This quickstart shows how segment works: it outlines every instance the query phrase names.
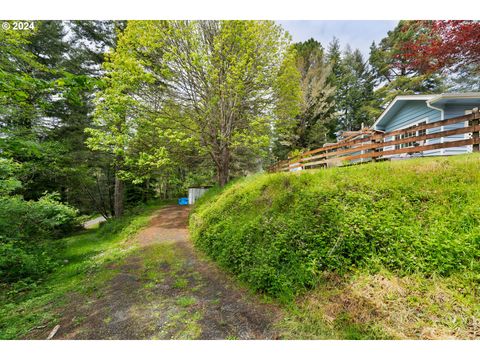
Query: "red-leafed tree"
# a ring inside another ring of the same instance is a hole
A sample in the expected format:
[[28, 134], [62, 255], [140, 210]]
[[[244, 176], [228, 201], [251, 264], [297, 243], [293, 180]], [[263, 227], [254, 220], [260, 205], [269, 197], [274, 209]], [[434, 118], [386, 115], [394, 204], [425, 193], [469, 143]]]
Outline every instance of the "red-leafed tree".
[[408, 63], [410, 67], [423, 73], [434, 72], [439, 72], [447, 70], [451, 72], [460, 72], [467, 67], [473, 69], [477, 72], [480, 72], [480, 21], [464, 20], [440, 20], [438, 21], [418, 21], [410, 22], [409, 26], [405, 27], [405, 31], [414, 32], [413, 36], [409, 36], [409, 40], [405, 42], [402, 47], [402, 52], [404, 56], [410, 59]]
[[417, 21], [400, 21], [394, 29], [388, 32], [387, 36], [381, 40], [378, 44], [373, 43], [371, 47], [369, 62], [380, 86], [375, 92], [376, 96], [384, 106], [398, 95], [417, 94], [425, 94], [438, 93], [444, 91], [444, 77], [440, 76], [437, 72], [426, 71], [416, 57], [418, 53], [417, 47], [429, 40], [430, 29], [423, 22]]

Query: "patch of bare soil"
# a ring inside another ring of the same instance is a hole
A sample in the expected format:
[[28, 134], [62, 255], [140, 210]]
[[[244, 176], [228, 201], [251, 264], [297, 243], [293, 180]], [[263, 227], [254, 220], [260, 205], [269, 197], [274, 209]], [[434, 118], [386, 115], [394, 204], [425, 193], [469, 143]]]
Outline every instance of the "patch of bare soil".
[[162, 209], [153, 217], [148, 227], [138, 234], [137, 239], [142, 247], [147, 247], [150, 245], [161, 242], [184, 242], [188, 241], [188, 218], [189, 208], [186, 206], [177, 206], [169, 206]]
[[[273, 305], [265, 304], [242, 288], [209, 261], [196, 252], [189, 240], [187, 225], [189, 207], [169, 206], [160, 210], [155, 214], [147, 228], [140, 232], [136, 238], [141, 249], [116, 266], [117, 273], [106, 285], [96, 293], [88, 296], [73, 295], [69, 306], [63, 313], [56, 339], [274, 339], [278, 336], [273, 326], [280, 316], [280, 310]], [[42, 330], [38, 338], [46, 337]]]

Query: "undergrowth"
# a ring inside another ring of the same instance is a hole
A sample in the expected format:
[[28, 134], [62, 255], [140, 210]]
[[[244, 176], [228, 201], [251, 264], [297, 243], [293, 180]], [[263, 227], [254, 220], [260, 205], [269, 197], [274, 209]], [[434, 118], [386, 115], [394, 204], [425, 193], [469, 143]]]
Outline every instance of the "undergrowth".
[[197, 203], [190, 219], [190, 228], [195, 244], [224, 268], [235, 274], [254, 289], [288, 302], [300, 293], [317, 286], [323, 272], [332, 272], [342, 276], [359, 270], [368, 274], [375, 274], [384, 270], [399, 276], [419, 274], [426, 278], [434, 276], [446, 277], [461, 274], [465, 279], [464, 286], [476, 296], [480, 282], [479, 263], [480, 255], [480, 158], [477, 153], [462, 156], [418, 159], [294, 173], [260, 174], [234, 183], [222, 190], [214, 188]]
[[0, 339], [17, 339], [26, 336], [29, 332], [38, 328], [53, 327], [57, 319], [59, 309], [68, 304], [69, 296], [75, 293], [86, 294], [92, 294], [97, 293], [103, 283], [114, 276], [117, 270], [107, 265], [120, 261], [137, 248], [136, 242], [128, 240], [142, 228], [147, 225], [151, 215], [163, 202], [156, 202], [132, 210], [120, 219], [110, 220], [97, 229], [87, 230], [77, 235], [62, 239], [62, 245], [59, 249], [58, 257], [62, 260], [48, 277], [41, 283], [27, 283], [20, 281], [10, 285], [0, 288]]

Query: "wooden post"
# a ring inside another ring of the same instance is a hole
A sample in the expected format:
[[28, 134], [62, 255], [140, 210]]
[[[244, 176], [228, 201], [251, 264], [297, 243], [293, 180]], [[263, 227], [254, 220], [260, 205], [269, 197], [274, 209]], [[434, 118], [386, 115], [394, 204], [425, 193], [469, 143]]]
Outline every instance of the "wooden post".
[[[377, 157], [381, 155], [380, 154], [377, 154], [383, 150], [383, 149], [379, 148], [381, 147], [376, 147], [378, 148], [373, 149], [374, 155], [372, 156], [372, 160], [373, 162], [377, 162], [378, 161]], [[374, 144], [378, 144], [382, 142], [379, 138], [375, 137], [375, 133], [373, 136], [372, 143]]]
[[[474, 108], [472, 111], [472, 118], [469, 122], [469, 125], [478, 127], [479, 123], [480, 114], [478, 108]], [[480, 143], [476, 143], [472, 145], [472, 151], [475, 152], [479, 152], [480, 150]], [[478, 129], [477, 127], [472, 133], [472, 138], [477, 139], [477, 141], [480, 136]]]

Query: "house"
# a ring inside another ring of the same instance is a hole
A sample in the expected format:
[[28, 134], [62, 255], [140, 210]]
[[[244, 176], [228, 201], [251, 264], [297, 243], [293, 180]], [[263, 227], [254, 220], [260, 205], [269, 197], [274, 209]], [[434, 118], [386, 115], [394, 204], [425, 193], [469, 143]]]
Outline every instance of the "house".
[[[480, 92], [458, 93], [423, 95], [411, 95], [397, 96], [387, 107], [381, 115], [370, 128], [366, 128], [356, 131], [340, 131], [336, 133], [337, 143], [325, 143], [322, 148], [310, 150], [293, 159], [289, 159], [278, 163], [275, 168], [284, 171], [295, 171], [322, 166], [340, 166], [346, 163], [350, 164], [387, 159], [394, 160], [407, 157], [424, 156], [453, 155], [471, 152], [479, 149], [478, 133], [469, 121], [474, 121], [478, 124], [478, 117], [468, 116], [462, 117], [473, 112], [478, 113], [480, 106]], [[448, 148], [448, 142], [457, 142]], [[431, 125], [421, 126], [429, 123], [436, 123]], [[471, 141], [472, 136], [478, 138]]]
[[[480, 92], [474, 93], [457, 93], [430, 95], [412, 95], [398, 96], [392, 101], [373, 125], [372, 129], [376, 131], [389, 132], [427, 123], [439, 121], [468, 114], [475, 108], [480, 108]], [[408, 143], [386, 146], [382, 149], [385, 151], [399, 149], [410, 147], [460, 140], [467, 138], [470, 134], [462, 134], [426, 140], [422, 144], [414, 143]], [[458, 123], [425, 130], [414, 131], [394, 137], [386, 138], [384, 142], [395, 140], [454, 129], [468, 125], [465, 123]], [[425, 151], [416, 154], [421, 156], [442, 155], [452, 155], [464, 153], [472, 151], [472, 145], [467, 146], [457, 147]], [[391, 158], [402, 157], [399, 155], [390, 155]]]

